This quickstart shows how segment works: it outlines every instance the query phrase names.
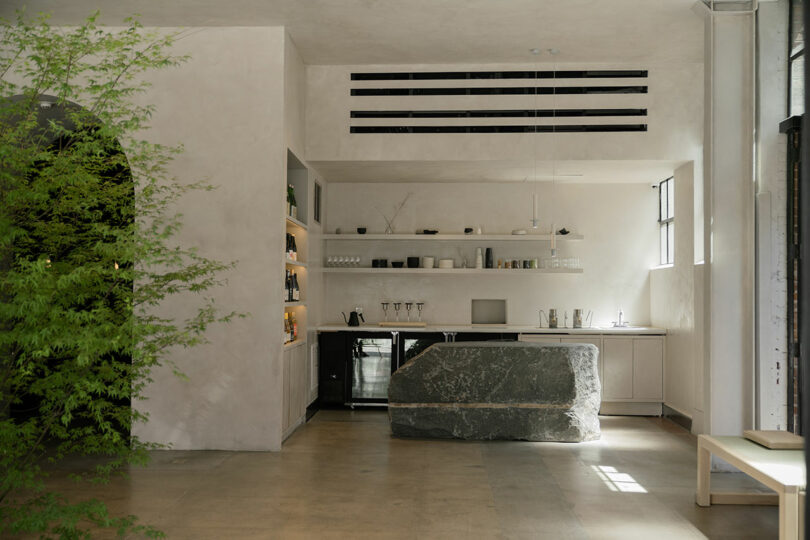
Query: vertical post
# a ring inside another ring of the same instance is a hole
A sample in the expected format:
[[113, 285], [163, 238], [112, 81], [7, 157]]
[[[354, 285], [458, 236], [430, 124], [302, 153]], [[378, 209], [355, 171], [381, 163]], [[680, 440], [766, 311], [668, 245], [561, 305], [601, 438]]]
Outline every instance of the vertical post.
[[697, 483], [696, 502], [698, 506], [707, 507], [711, 504], [710, 494], [711, 470], [711, 454], [703, 445], [703, 435], [698, 436], [697, 457]]

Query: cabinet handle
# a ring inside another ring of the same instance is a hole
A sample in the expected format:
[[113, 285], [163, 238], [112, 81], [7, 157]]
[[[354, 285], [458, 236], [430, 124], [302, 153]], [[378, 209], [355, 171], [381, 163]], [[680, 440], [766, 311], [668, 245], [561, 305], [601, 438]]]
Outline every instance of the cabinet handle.
[[337, 375], [335, 374], [331, 374], [330, 377], [332, 380], [336, 380], [337, 379]]

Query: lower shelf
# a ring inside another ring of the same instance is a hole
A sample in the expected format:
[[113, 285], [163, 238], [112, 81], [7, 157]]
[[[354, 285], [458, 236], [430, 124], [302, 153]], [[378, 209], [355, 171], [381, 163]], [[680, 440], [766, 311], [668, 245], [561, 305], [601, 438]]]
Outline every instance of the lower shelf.
[[487, 269], [465, 268], [380, 268], [326, 267], [321, 270], [325, 273], [370, 274], [437, 274], [452, 275], [465, 274], [469, 275], [490, 274], [494, 274], [498, 275], [505, 274], [515, 275], [528, 274], [581, 274], [584, 270], [580, 268], [529, 269]]
[[284, 345], [284, 350], [294, 349], [295, 348], [306, 344], [306, 339], [299, 339], [292, 342], [286, 343]]

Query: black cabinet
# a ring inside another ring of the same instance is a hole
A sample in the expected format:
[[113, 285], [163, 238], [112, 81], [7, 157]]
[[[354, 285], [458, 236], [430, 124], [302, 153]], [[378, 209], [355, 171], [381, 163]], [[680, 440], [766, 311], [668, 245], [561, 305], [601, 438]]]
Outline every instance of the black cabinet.
[[388, 384], [392, 373], [433, 344], [448, 341], [515, 341], [518, 334], [473, 332], [454, 333], [430, 332], [365, 332], [340, 331], [319, 333], [320, 362], [319, 385], [319, 397], [321, 406], [368, 405], [383, 405], [387, 403]]
[[343, 405], [346, 401], [347, 379], [347, 364], [346, 360], [347, 342], [348, 333], [340, 332], [319, 333], [319, 399], [321, 406]]

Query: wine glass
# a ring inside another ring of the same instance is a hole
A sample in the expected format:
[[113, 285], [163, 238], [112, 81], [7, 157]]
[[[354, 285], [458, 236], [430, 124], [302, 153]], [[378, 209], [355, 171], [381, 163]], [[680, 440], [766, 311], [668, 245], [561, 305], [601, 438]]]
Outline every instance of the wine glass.
[[418, 322], [422, 322], [422, 315], [423, 307], [425, 303], [423, 302], [416, 302], [417, 309], [418, 313], [417, 318], [418, 316]]
[[390, 302], [386, 301], [382, 301], [384, 302], [381, 302], [382, 309], [384, 313], [384, 321], [388, 323], [388, 315], [387, 315], [389, 307]]
[[413, 306], [413, 302], [405, 302], [405, 305], [407, 313], [407, 321], [410, 322], [410, 314]]
[[393, 306], [395, 311], [395, 316], [396, 322], [399, 322], [399, 314], [402, 304], [401, 302], [393, 302]]

